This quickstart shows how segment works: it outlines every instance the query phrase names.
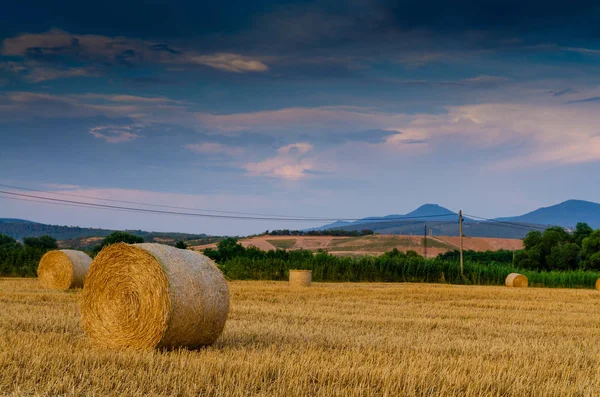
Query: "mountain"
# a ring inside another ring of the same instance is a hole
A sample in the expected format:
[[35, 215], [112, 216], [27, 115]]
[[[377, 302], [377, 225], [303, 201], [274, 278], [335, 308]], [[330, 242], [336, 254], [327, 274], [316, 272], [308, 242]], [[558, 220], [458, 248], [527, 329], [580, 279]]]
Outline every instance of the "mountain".
[[[458, 214], [436, 204], [425, 204], [415, 210], [404, 215], [394, 214], [381, 217], [367, 217], [351, 222], [339, 221], [309, 230], [354, 230], [369, 229], [377, 232], [384, 233], [404, 234], [405, 233], [396, 233], [388, 229], [396, 230], [397, 226], [402, 225], [402, 231], [411, 229], [406, 234], [416, 233], [415, 225], [419, 224], [422, 225], [425, 218], [428, 223], [438, 221], [444, 223], [455, 220], [457, 225]], [[407, 224], [413, 226], [406, 229]]]
[[[107, 229], [74, 227], [75, 226], [64, 226], [44, 224], [20, 219], [4, 218], [0, 218], [0, 234], [8, 235], [18, 240], [21, 240], [26, 237], [39, 237], [44, 235], [48, 235], [62, 242], [60, 247], [70, 247], [80, 249], [84, 249], [97, 244], [99, 240], [115, 231]], [[164, 232], [150, 232], [139, 230], [126, 230], [127, 232], [144, 238], [145, 242], [156, 242], [173, 243], [178, 240], [182, 240], [187, 241], [196, 240], [208, 243], [213, 242], [214, 238], [205, 234], [174, 233]]]
[[3, 223], [22, 223], [35, 224], [36, 222], [29, 221], [27, 220], [12, 218], [0, 218], [0, 224]]
[[531, 212], [519, 216], [500, 218], [496, 220], [514, 222], [540, 224], [543, 225], [557, 225], [570, 228], [574, 228], [578, 222], [585, 222], [595, 229], [600, 228], [600, 204], [592, 202], [580, 200], [569, 200], [553, 206], [540, 208]]
[[[579, 222], [585, 222], [594, 228], [600, 228], [600, 204], [579, 200], [570, 200], [553, 206], [538, 209], [520, 216], [498, 218], [488, 221], [478, 221], [464, 217], [463, 232], [464, 236], [503, 238], [523, 238], [530, 230], [537, 230], [556, 225], [571, 229]], [[437, 235], [455, 236], [459, 235], [458, 214], [436, 204], [426, 204], [404, 215], [389, 215], [381, 217], [368, 217], [352, 222], [339, 221], [313, 230], [329, 230], [333, 229], [346, 230], [356, 230], [369, 229], [382, 234], [424, 234], [426, 224], [428, 232]]]

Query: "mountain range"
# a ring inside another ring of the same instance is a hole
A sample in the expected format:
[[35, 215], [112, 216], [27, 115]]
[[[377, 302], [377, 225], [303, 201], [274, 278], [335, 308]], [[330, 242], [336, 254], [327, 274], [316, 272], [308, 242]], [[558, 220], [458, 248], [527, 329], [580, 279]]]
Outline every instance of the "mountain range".
[[[585, 222], [594, 228], [600, 228], [600, 204], [581, 200], [569, 200], [553, 206], [541, 208], [525, 214], [517, 216], [488, 219], [464, 216], [463, 229], [463, 234], [467, 236], [478, 237], [523, 238], [530, 230], [540, 230], [552, 226], [559, 226], [570, 229], [574, 228], [578, 222]], [[426, 204], [413, 211], [403, 215], [396, 214], [379, 217], [368, 217], [352, 222], [339, 221], [310, 230], [355, 230], [370, 229], [377, 233], [388, 234], [424, 234], [426, 224], [429, 232], [434, 235], [445, 235], [454, 236], [459, 235], [458, 214], [436, 204]]]

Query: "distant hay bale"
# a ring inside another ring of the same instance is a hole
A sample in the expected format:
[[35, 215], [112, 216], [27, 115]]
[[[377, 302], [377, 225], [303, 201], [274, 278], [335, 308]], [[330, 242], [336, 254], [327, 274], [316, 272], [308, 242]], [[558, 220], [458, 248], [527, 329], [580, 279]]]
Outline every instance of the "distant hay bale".
[[91, 259], [88, 255], [80, 251], [63, 249], [65, 250], [55, 250], [47, 252], [41, 259], [39, 263], [37, 272], [39, 281], [42, 287], [50, 289], [67, 290], [73, 288], [79, 288], [83, 287], [84, 281], [90, 267]]
[[312, 279], [312, 270], [289, 270], [289, 283], [291, 287], [310, 287]]
[[598, 279], [597, 280], [595, 286], [597, 290], [600, 290], [600, 278]]
[[224, 276], [211, 259], [195, 251], [179, 249], [165, 245], [148, 243], [130, 245], [119, 243], [104, 248], [94, 260], [85, 282], [81, 305], [82, 327], [95, 345], [110, 348], [153, 348], [157, 347], [172, 348], [179, 346], [193, 348], [212, 344], [222, 334], [229, 310], [229, 293]]
[[528, 281], [527, 277], [521, 274], [516, 273], [512, 273], [507, 276], [505, 283], [507, 287], [521, 287], [525, 288], [528, 287]]

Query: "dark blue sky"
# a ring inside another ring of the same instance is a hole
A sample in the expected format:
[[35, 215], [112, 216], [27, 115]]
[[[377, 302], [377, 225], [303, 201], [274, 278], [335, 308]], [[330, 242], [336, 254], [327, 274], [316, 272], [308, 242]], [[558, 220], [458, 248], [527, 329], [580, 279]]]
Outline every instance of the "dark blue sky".
[[[484, 216], [513, 215], [571, 198], [599, 201], [600, 117], [600, 7], [597, 2], [502, 1], [422, 2], [363, 1], [347, 1], [104, 2], [36, 1], [10, 2], [0, 15], [0, 183], [85, 196], [232, 211], [331, 217], [356, 217], [407, 212], [429, 201]], [[280, 227], [305, 227], [309, 224], [202, 220], [63, 207], [0, 198], [0, 217], [21, 217], [44, 222], [120, 228], [242, 234]]]

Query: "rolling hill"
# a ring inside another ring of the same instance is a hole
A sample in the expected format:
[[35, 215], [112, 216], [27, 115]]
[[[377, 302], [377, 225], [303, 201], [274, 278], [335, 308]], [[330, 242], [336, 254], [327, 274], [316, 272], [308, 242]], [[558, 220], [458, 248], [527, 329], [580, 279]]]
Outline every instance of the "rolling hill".
[[[579, 200], [570, 200], [550, 207], [541, 208], [523, 215], [499, 218], [487, 221], [464, 218], [463, 229], [464, 235], [475, 237], [506, 238], [523, 238], [530, 230], [537, 230], [556, 225], [571, 229], [579, 222], [586, 222], [594, 228], [600, 228], [600, 204]], [[426, 204], [404, 215], [391, 215], [380, 217], [368, 217], [352, 222], [340, 221], [311, 230], [329, 230], [333, 229], [346, 230], [356, 230], [369, 229], [382, 234], [397, 234], [408, 235], [423, 234], [425, 223], [433, 236], [459, 236], [458, 219], [458, 214], [436, 204]]]
[[[36, 237], [48, 235], [60, 241], [61, 247], [67, 247], [79, 249], [85, 249], [95, 245], [104, 237], [114, 232], [115, 230], [92, 228], [85, 228], [73, 226], [67, 226], [51, 225], [33, 222], [27, 220], [7, 218], [0, 218], [0, 234], [8, 235], [18, 240], [21, 240], [26, 237]], [[148, 242], [154, 242], [173, 243], [178, 240], [191, 241], [198, 243], [208, 243], [219, 240], [219, 237], [212, 237], [205, 234], [172, 233], [168, 232], [150, 232], [139, 230], [125, 230], [129, 233], [142, 237]]]
[[573, 228], [579, 222], [587, 222], [593, 229], [600, 228], [600, 204], [581, 200], [569, 200], [553, 206], [540, 208], [531, 212], [519, 216], [502, 218], [498, 218], [498, 220], [504, 221], [530, 223], [548, 225], [559, 225], [565, 227]]

